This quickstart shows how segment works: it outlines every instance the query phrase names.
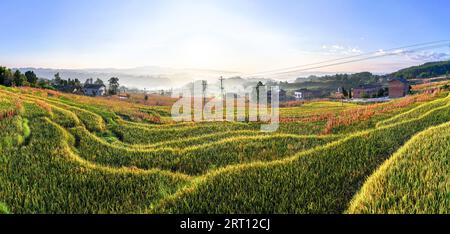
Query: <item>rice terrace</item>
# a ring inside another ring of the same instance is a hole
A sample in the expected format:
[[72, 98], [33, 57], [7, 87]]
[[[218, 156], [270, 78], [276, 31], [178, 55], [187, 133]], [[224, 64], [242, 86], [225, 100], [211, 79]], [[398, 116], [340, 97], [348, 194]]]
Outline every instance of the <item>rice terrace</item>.
[[420, 223], [408, 214], [431, 214], [417, 219], [445, 224], [450, 213], [450, 8], [450, 1], [430, 0], [371, 1], [367, 0], [148, 0], [144, 1], [92, 0], [1, 0], [0, 26], [3, 30], [0, 36], [0, 222], [3, 227], [34, 227], [43, 224], [61, 224], [65, 229], [84, 228], [92, 221], [104, 229], [141, 228], [147, 231], [279, 231], [284, 228], [303, 230], [309, 225], [317, 231], [323, 228], [353, 230], [384, 229], [383, 221], [403, 230], [407, 227], [415, 229]]
[[170, 117], [170, 107], [149, 106], [102, 98], [94, 98], [61, 93], [50, 90], [23, 87], [12, 88], [0, 86], [1, 114], [1, 155], [0, 194], [2, 212], [13, 213], [404, 213], [448, 213], [449, 203], [448, 171], [450, 135], [450, 96], [447, 90], [439, 88], [379, 104], [358, 104], [329, 101], [313, 101], [292, 107], [282, 107], [280, 129], [274, 133], [260, 133], [258, 123], [217, 122], [195, 123], [174, 123]]

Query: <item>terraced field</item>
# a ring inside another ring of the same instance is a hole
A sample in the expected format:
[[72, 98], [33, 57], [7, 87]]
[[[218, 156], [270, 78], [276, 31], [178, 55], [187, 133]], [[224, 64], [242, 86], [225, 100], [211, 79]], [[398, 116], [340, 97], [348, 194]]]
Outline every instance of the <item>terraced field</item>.
[[298, 107], [281, 108], [281, 128], [275, 133], [259, 132], [260, 123], [173, 123], [169, 117], [170, 108], [158, 108], [97, 98], [84, 97], [28, 88], [6, 88], [0, 86], [0, 213], [346, 213], [449, 213], [450, 207], [448, 163], [450, 159], [449, 145], [450, 97], [447, 92], [424, 94], [373, 106], [365, 106], [322, 101]]

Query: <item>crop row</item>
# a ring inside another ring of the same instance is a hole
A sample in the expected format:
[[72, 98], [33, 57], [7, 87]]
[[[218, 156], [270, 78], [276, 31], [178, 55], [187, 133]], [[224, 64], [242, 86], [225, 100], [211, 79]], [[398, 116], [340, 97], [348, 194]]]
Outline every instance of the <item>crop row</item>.
[[403, 119], [407, 119], [427, 112], [435, 108], [443, 106], [447, 104], [450, 99], [450, 93], [447, 97], [438, 99], [433, 101], [424, 103], [408, 111], [395, 116], [389, 119], [377, 123], [377, 127], [384, 126], [395, 123], [402, 120]]
[[[28, 145], [19, 148], [12, 146], [2, 148], [0, 156], [0, 200], [7, 204], [11, 213], [134, 213], [142, 211], [156, 201], [175, 191], [188, 182], [188, 178], [174, 174], [168, 174], [156, 170], [148, 171], [135, 171], [128, 169], [114, 169], [104, 168], [84, 161], [71, 152], [68, 142], [74, 141], [63, 129], [51, 123], [49, 119], [37, 118], [30, 121], [30, 127], [33, 134]], [[8, 132], [15, 132], [20, 131], [15, 125], [7, 125]]]
[[450, 121], [450, 103], [443, 107], [437, 108], [417, 118], [412, 118], [389, 126], [351, 135], [346, 138], [319, 148], [300, 153], [293, 157], [281, 160], [265, 163], [260, 162], [241, 166], [233, 166], [208, 174], [201, 178], [193, 185], [179, 191], [175, 194], [164, 199], [149, 211], [159, 213], [343, 213], [347, 208], [352, 198], [360, 188], [367, 176], [371, 175], [373, 171], [415, 134], [432, 126]]
[[183, 139], [187, 137], [191, 137], [196, 136], [218, 132], [230, 131], [245, 130], [257, 130], [259, 126], [250, 124], [240, 123], [232, 123], [225, 122], [218, 124], [205, 124], [207, 125], [200, 124], [190, 127], [169, 128], [155, 129], [150, 129], [142, 127], [129, 126], [121, 125], [115, 125], [112, 130], [115, 134], [120, 136], [122, 141], [126, 143], [141, 144], [154, 144], [160, 142], [173, 140], [178, 139]]
[[83, 128], [79, 127], [70, 130], [77, 140], [75, 145], [79, 155], [87, 160], [106, 166], [119, 167], [134, 167], [142, 169], [158, 168], [193, 175], [202, 174], [211, 169], [223, 167], [229, 165], [255, 161], [268, 161], [290, 156], [296, 152], [314, 147], [330, 142], [334, 138], [316, 137], [304, 137], [289, 135], [259, 136], [243, 136], [226, 139], [210, 143], [182, 149], [176, 149], [165, 147], [150, 149], [133, 149], [112, 145], [91, 134]]
[[413, 138], [380, 167], [367, 181], [352, 201], [347, 213], [386, 213], [415, 214], [419, 213], [430, 214], [445, 214], [450, 212], [450, 200], [449, 187], [450, 175], [449, 171], [450, 157], [450, 122], [430, 129], [419, 134]]

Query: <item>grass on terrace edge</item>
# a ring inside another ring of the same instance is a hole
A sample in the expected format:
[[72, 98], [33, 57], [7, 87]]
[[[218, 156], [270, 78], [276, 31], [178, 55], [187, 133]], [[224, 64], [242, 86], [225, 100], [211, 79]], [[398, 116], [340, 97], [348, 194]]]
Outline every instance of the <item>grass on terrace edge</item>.
[[420, 133], [414, 137], [381, 166], [375, 173], [371, 175], [358, 193], [353, 199], [347, 213], [356, 213], [423, 214], [446, 214], [450, 213], [450, 173], [449, 169], [450, 161], [450, 122], [434, 127]]

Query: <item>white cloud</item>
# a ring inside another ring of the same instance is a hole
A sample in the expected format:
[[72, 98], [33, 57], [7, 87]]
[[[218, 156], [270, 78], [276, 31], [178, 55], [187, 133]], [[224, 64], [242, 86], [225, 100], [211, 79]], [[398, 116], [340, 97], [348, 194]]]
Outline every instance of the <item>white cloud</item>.
[[341, 55], [355, 55], [363, 53], [363, 51], [357, 47], [346, 46], [342, 45], [335, 44], [333, 45], [322, 45], [322, 49], [326, 51], [327, 53]]
[[409, 52], [402, 49], [400, 49], [392, 51], [386, 51], [383, 49], [379, 49], [376, 53], [375, 51], [375, 55], [380, 56], [395, 55], [399, 55], [404, 54]]
[[338, 45], [334, 45], [333, 44], [332, 49], [337, 50], [343, 50], [346, 48], [344, 46]]
[[362, 50], [355, 48], [351, 49], [352, 54], [353, 53], [357, 53], [358, 54], [362, 53]]
[[408, 53], [407, 52], [406, 57], [412, 60], [421, 61], [436, 61], [446, 59], [450, 57], [450, 53], [441, 52], [427, 51], [421, 51], [423, 52], [413, 53]]
[[429, 51], [417, 51], [400, 49], [392, 51], [386, 51], [382, 49], [379, 49], [374, 55], [383, 56], [396, 55], [401, 56], [410, 60], [419, 61], [433, 61], [442, 60], [450, 57], [450, 53], [441, 52]]

